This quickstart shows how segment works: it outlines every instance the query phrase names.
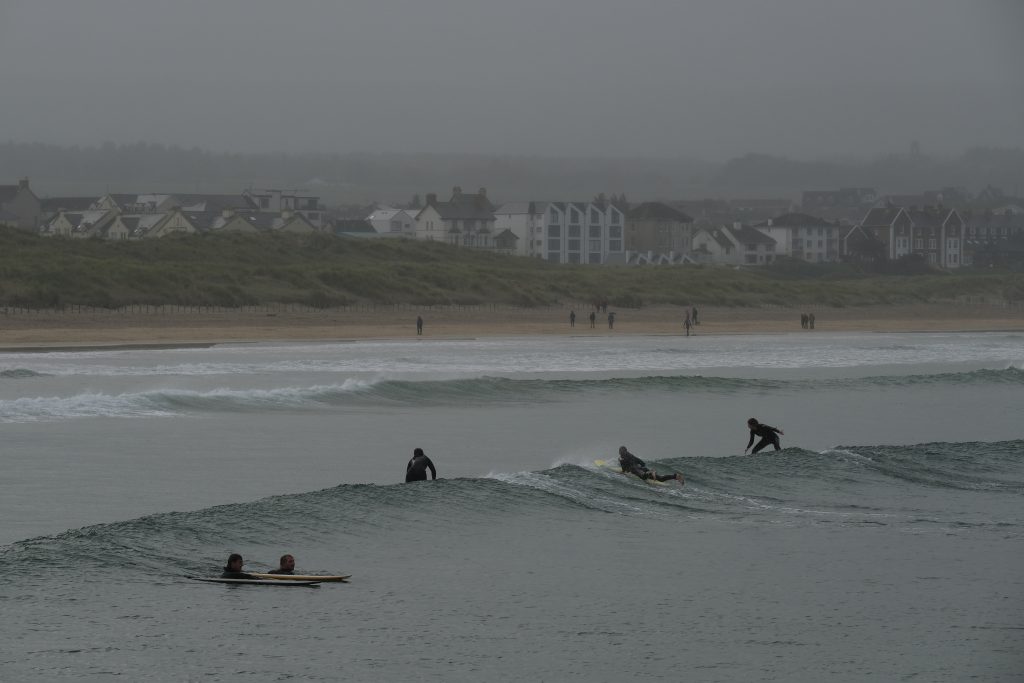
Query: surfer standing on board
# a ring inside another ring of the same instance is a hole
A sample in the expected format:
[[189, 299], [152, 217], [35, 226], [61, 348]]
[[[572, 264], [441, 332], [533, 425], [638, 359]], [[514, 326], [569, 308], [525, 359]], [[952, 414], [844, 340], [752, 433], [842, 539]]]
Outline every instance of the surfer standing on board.
[[756, 454], [761, 450], [770, 444], [774, 446], [775, 451], [781, 450], [779, 435], [785, 435], [782, 430], [774, 427], [759, 423], [756, 418], [750, 418], [747, 422], [748, 429], [750, 430], [750, 437], [744, 453], [748, 450], [756, 437], [760, 437], [760, 440], [754, 448], [751, 454]]
[[405, 482], [427, 480], [426, 471], [429, 467], [431, 474], [431, 478], [436, 480], [436, 470], [434, 465], [430, 459], [425, 454], [422, 448], [415, 448], [414, 453], [407, 466]]
[[625, 446], [621, 446], [618, 451], [619, 455], [619, 464], [624, 473], [631, 473], [643, 480], [652, 479], [661, 482], [676, 479], [682, 484], [684, 481], [682, 474], [678, 473], [663, 475], [659, 475], [654, 471], [648, 468], [644, 461], [629, 452]]
[[220, 578], [233, 579], [255, 579], [256, 577], [242, 571], [243, 561], [243, 557], [239, 554], [233, 552], [229, 557], [226, 565]]

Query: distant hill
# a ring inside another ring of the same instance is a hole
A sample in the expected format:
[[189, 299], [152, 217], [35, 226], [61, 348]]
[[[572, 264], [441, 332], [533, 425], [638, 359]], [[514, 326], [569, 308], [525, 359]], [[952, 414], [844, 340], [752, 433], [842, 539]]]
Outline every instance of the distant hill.
[[146, 143], [74, 147], [9, 142], [0, 145], [0, 185], [27, 176], [40, 196], [99, 195], [109, 192], [237, 192], [249, 186], [308, 190], [331, 204], [400, 203], [432, 191], [444, 195], [455, 185], [468, 188], [486, 187], [495, 202], [538, 200], [587, 200], [600, 193], [625, 194], [630, 201], [716, 197], [800, 197], [801, 191], [852, 186], [871, 186], [883, 193], [910, 193], [950, 186], [976, 191], [991, 184], [1014, 196], [1024, 195], [1024, 149], [973, 149], [953, 158], [935, 158], [917, 154], [866, 160], [796, 160], [753, 153], [718, 165], [685, 158], [563, 158], [421, 154], [335, 154], [313, 155], [219, 153]]

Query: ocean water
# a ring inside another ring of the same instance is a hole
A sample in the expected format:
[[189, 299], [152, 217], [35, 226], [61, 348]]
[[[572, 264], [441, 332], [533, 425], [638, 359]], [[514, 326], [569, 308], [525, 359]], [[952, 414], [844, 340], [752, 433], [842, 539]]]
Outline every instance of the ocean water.
[[[0, 588], [0, 680], [703, 681], [1024, 681], [1024, 336], [1017, 334], [801, 334], [773, 336], [542, 338], [221, 345], [208, 348], [0, 354], [0, 428], [5, 436], [0, 474], [0, 558], [8, 573]], [[287, 589], [198, 583], [186, 577], [216, 575], [230, 552], [241, 552], [250, 571], [268, 570], [288, 551], [302, 572], [352, 574], [351, 583]], [[661, 471], [683, 471], [687, 485], [653, 486], [594, 465], [595, 458], [612, 459], [621, 444]], [[784, 429], [783, 451], [743, 456], [748, 416]], [[401, 484], [412, 449], [421, 446], [438, 466], [439, 481]]]

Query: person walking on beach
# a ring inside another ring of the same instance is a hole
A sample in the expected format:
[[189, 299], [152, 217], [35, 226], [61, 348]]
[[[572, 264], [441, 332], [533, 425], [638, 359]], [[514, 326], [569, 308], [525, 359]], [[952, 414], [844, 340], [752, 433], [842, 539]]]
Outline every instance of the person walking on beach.
[[614, 325], [614, 318], [615, 314], [614, 312], [610, 312], [607, 319], [608, 321], [608, 327], [609, 329], [613, 329]]
[[407, 466], [405, 482], [420, 481], [424, 481], [427, 479], [426, 474], [427, 469], [430, 469], [432, 479], [436, 480], [436, 470], [434, 465], [430, 459], [425, 454], [422, 448], [415, 448], [414, 453]]
[[692, 324], [695, 326], [699, 324], [698, 319], [698, 310], [695, 306], [693, 307], [692, 308]]
[[574, 329], [575, 325], [576, 315], [574, 310], [571, 310], [570, 313], [569, 317], [570, 327]]
[[776, 451], [781, 449], [779, 439], [779, 435], [784, 435], [783, 430], [774, 427], [759, 423], [756, 418], [751, 418], [747, 420], [747, 425], [750, 432], [750, 437], [744, 453], [749, 450], [756, 437], [760, 437], [760, 440], [754, 448], [751, 454], [756, 454], [768, 445], [773, 445]]
[[421, 316], [417, 316], [416, 323], [416, 330], [418, 336], [423, 334], [423, 320]]
[[620, 467], [624, 473], [632, 474], [644, 480], [653, 479], [661, 482], [673, 479], [678, 480], [681, 484], [684, 483], [683, 474], [677, 473], [662, 475], [658, 475], [656, 471], [650, 469], [643, 460], [629, 452], [625, 446], [621, 446], [618, 451]]
[[691, 319], [689, 313], [687, 313], [684, 323], [685, 332], [687, 337], [690, 336], [691, 323]]
[[591, 329], [595, 328], [596, 320], [596, 314], [593, 310], [589, 315], [590, 327]]
[[810, 313], [808, 316], [808, 321], [809, 327], [810, 329], [814, 329], [815, 325], [815, 317], [814, 313]]

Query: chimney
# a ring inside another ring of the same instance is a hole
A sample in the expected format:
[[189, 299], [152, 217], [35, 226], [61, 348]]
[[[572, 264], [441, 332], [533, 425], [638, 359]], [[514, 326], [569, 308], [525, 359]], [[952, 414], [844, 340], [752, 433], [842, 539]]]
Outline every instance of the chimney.
[[768, 219], [767, 223], [767, 227], [773, 227], [773, 219]]
[[485, 187], [481, 187], [478, 192], [478, 196], [485, 198], [487, 197], [487, 191]]
[[20, 190], [29, 190], [29, 180], [26, 176], [26, 178], [19, 179], [18, 186]]
[[452, 191], [453, 197], [453, 199], [461, 196], [462, 192], [462, 190], [460, 186], [455, 186]]

